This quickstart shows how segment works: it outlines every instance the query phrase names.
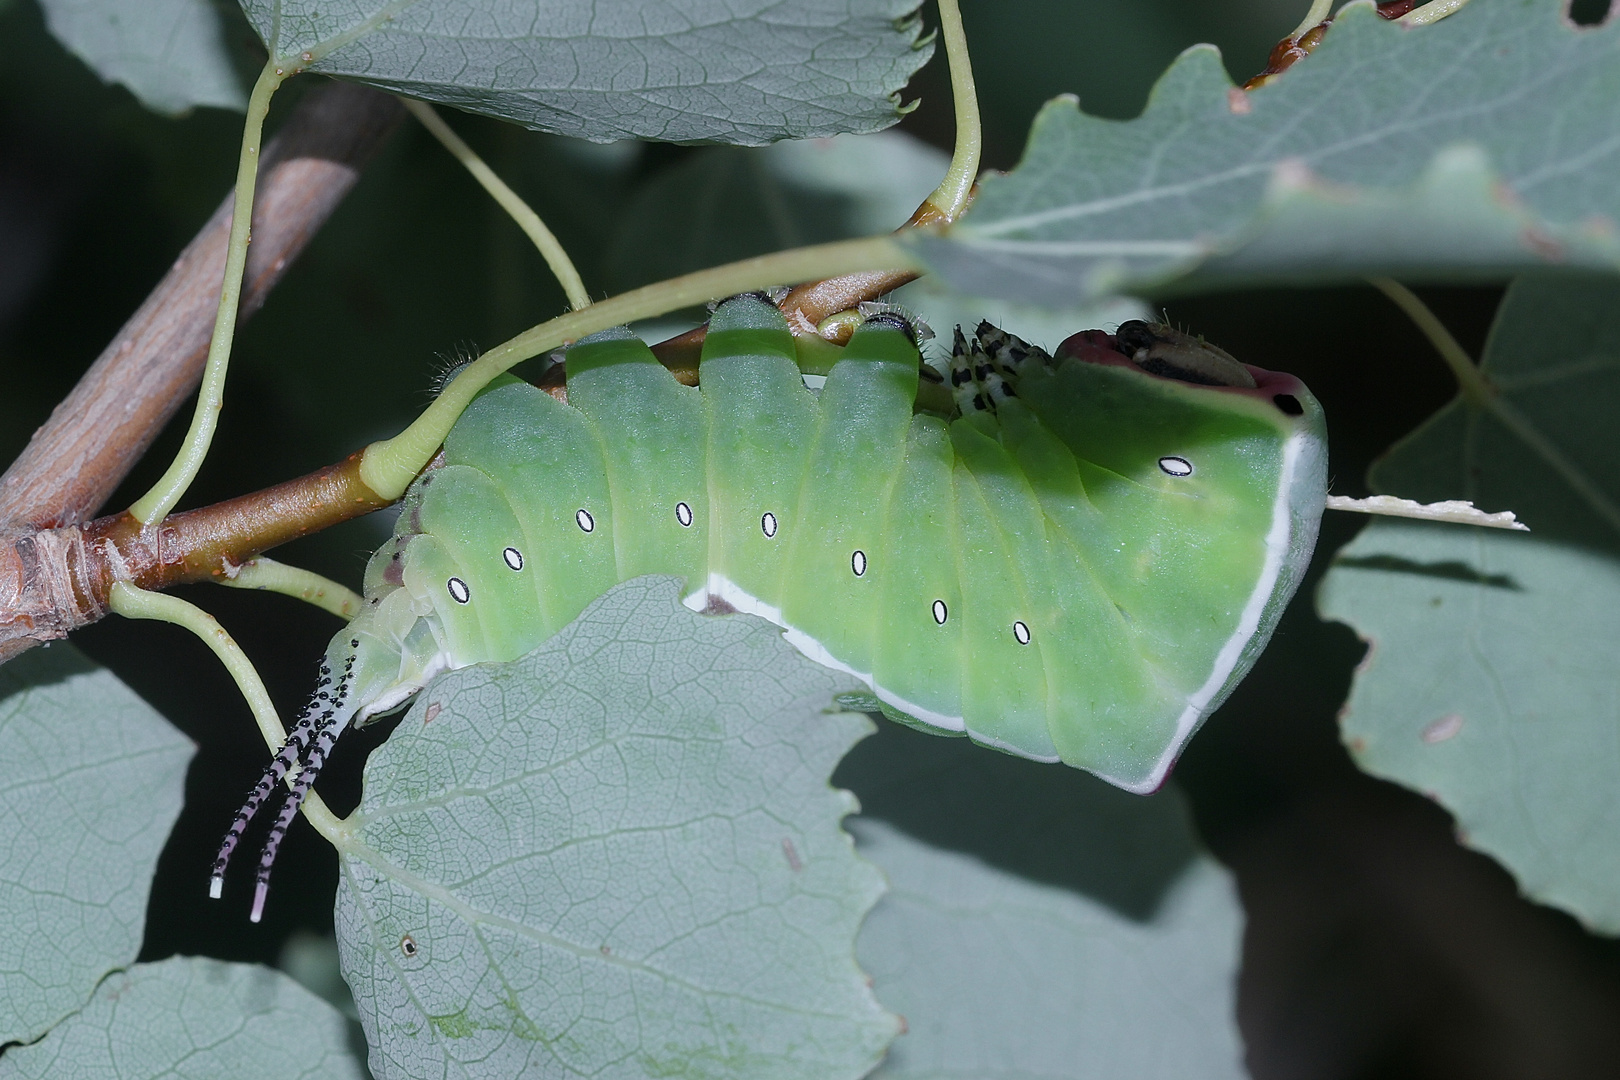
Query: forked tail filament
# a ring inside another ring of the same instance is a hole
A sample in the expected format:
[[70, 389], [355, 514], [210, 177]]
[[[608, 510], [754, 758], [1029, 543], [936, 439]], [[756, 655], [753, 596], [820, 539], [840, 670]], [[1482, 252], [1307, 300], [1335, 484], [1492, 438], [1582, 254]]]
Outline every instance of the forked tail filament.
[[334, 680], [331, 667], [323, 664], [317, 691], [304, 713], [237, 812], [223, 840], [212, 869], [209, 890], [210, 898], [220, 899], [230, 858], [254, 817], [295, 764], [300, 768], [262, 850], [250, 920], [260, 922], [268, 889], [269, 874], [285, 832], [318, 775], [351, 712], [348, 700], [355, 655], [351, 653], [345, 660], [343, 672]]

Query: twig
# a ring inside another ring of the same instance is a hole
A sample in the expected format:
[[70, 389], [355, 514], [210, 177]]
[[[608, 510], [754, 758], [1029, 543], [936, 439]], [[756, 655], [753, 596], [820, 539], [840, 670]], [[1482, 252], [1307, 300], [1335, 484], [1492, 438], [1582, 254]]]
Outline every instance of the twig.
[[241, 563], [275, 546], [378, 509], [389, 503], [369, 490], [359, 479], [359, 454], [340, 463], [250, 495], [169, 516], [160, 525], [146, 527], [127, 512], [99, 519], [87, 525], [50, 529], [0, 542], [0, 658], [7, 658], [32, 643], [59, 638], [106, 615], [114, 582], [123, 581], [147, 590], [231, 576]]
[[143, 523], [159, 522], [179, 503], [202, 467], [217, 428], [239, 312], [252, 226], [254, 198], [258, 178], [263, 129], [273, 95], [287, 76], [285, 69], [271, 59], [257, 79], [247, 101], [221, 289], [200, 388], [190, 424], [177, 455], [156, 483], [130, 507], [130, 512]]

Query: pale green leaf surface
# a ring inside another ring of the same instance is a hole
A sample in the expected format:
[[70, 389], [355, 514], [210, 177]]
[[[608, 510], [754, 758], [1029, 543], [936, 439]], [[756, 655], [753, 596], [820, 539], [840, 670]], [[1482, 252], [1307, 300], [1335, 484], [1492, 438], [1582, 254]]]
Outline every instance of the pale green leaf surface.
[[1198, 270], [1181, 288], [1354, 279], [1367, 274], [1494, 275], [1547, 265], [1620, 266], [1620, 187], [1612, 182], [1620, 161], [1620, 22], [1578, 30], [1563, 18], [1560, 0], [1475, 0], [1436, 25], [1413, 29], [1379, 19], [1370, 4], [1353, 5], [1338, 19], [1319, 48], [1271, 84], [1247, 94], [1234, 88], [1212, 47], [1191, 48], [1161, 77], [1142, 116], [1126, 123], [1086, 116], [1072, 99], [1051, 102], [1036, 118], [1024, 159], [1009, 176], [988, 178], [968, 217], [945, 237], [914, 236], [920, 252], [961, 291], [1059, 305], [1111, 291], [1150, 287]]
[[178, 114], [197, 106], [215, 106], [240, 110], [247, 99], [226, 44], [224, 22], [218, 9], [208, 0], [41, 0], [51, 34], [107, 82], [126, 85], [145, 106], [159, 113]]
[[8, 945], [0, 956], [0, 1040], [30, 1040], [85, 1003], [106, 972], [133, 962], [142, 942], [148, 893], [158, 856], [179, 813], [192, 744], [111, 673], [93, 664], [69, 644], [28, 651], [0, 669], [0, 833], [8, 839], [0, 856], [0, 922], [6, 926]]
[[346, 1020], [332, 1007], [283, 974], [268, 968], [198, 957], [175, 957], [156, 963], [138, 964], [108, 976], [85, 1008], [52, 1029], [40, 1043], [8, 1049], [0, 1061], [0, 1078], [69, 1078], [87, 1080], [363, 1080], [364, 1070], [348, 1048]]
[[1242, 912], [1232, 878], [1199, 847], [1180, 793], [1173, 788], [1147, 798], [1123, 792], [1078, 771], [1007, 757], [885, 723], [877, 737], [857, 746], [834, 777], [860, 796], [864, 815], [849, 822], [861, 852], [882, 867], [891, 885], [861, 931], [858, 955], [884, 1005], [904, 1015], [908, 1025], [877, 1075], [887, 1080], [1050, 1080], [1127, 1077], [1137, 1080], [1234, 1080], [1245, 1075], [1235, 1013]]
[[629, 137], [752, 144], [884, 128], [899, 119], [897, 93], [932, 51], [918, 45], [917, 0], [662, 0], [559, 0], [495, 3], [488, 0], [242, 0], [244, 9], [272, 53], [291, 65], [518, 122], [532, 128], [599, 141]]
[[861, 716], [827, 712], [833, 694], [849, 682], [797, 655], [775, 629], [752, 617], [702, 617], [679, 605], [676, 579], [640, 578], [612, 589], [555, 638], [521, 661], [465, 669], [436, 679], [367, 766], [365, 794], [343, 845], [336, 919], [344, 973], [356, 996], [378, 1078], [460, 1076], [854, 1078], [872, 1069], [898, 1024], [878, 1006], [853, 958], [857, 926], [882, 889], [880, 875], [857, 856], [838, 822], [855, 804], [826, 781], [836, 761], [871, 726]]
[[1453, 402], [1397, 446], [1372, 475], [1375, 490], [1421, 500], [1468, 497], [1485, 509], [1513, 509], [1534, 531], [1524, 534], [1410, 522], [1376, 521], [1338, 555], [1318, 598], [1323, 616], [1348, 622], [1370, 644], [1343, 719], [1343, 736], [1362, 768], [1434, 796], [1456, 816], [1462, 840], [1502, 861], [1531, 898], [1564, 908], [1595, 929], [1620, 934], [1620, 670], [1614, 650], [1620, 635], [1620, 463], [1614, 440], [1615, 417], [1620, 415], [1620, 279], [1550, 274], [1520, 281], [1508, 292], [1481, 365], [1495, 391], [1480, 403]]

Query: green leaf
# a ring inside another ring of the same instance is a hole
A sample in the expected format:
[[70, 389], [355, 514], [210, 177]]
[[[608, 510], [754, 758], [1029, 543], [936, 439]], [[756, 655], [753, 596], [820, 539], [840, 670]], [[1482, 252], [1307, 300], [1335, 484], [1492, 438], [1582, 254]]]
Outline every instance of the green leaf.
[[241, 110], [247, 98], [226, 44], [224, 23], [218, 9], [208, 0], [102, 0], [41, 0], [50, 32], [106, 82], [126, 85], [146, 107], [163, 114], [180, 114], [196, 106], [213, 106]]
[[898, 120], [897, 93], [932, 52], [918, 41], [917, 0], [799, 0], [787, 6], [770, 0], [671, 0], [655, 5], [569, 0], [501, 5], [468, 0], [242, 0], [244, 10], [273, 55], [303, 68], [514, 121], [528, 127], [600, 141], [626, 137], [749, 144], [883, 128]]
[[701, 617], [679, 605], [675, 579], [642, 577], [612, 589], [551, 641], [519, 662], [468, 668], [436, 679], [366, 768], [365, 794], [340, 851], [342, 875], [336, 918], [345, 977], [353, 988], [379, 1076], [611, 1075], [617, 1077], [859, 1078], [874, 1066], [898, 1024], [876, 1004], [852, 954], [857, 928], [882, 888], [878, 873], [858, 858], [838, 824], [854, 800], [826, 783], [835, 761], [871, 727], [858, 715], [826, 712], [834, 693], [849, 683], [793, 652], [777, 630], [751, 617]]
[[148, 892], [159, 853], [179, 812], [192, 744], [110, 673], [91, 663], [69, 644], [32, 649], [0, 668], [0, 760], [5, 764], [0, 789], [0, 829], [8, 839], [0, 864], [0, 923], [7, 927], [8, 944], [0, 968], [0, 1041], [34, 1039], [67, 1014], [81, 1007], [107, 972], [133, 962], [142, 942]]
[[1273, 83], [1247, 94], [1233, 87], [1214, 49], [1189, 49], [1159, 81], [1141, 118], [1123, 123], [1084, 115], [1072, 98], [1053, 101], [1037, 117], [1022, 164], [1008, 176], [987, 178], [968, 218], [944, 237], [911, 237], [928, 261], [963, 291], [1058, 305], [1113, 291], [1145, 289], [1199, 270], [1182, 288], [1354, 279], [1371, 273], [1483, 276], [1554, 264], [1611, 267], [1620, 264], [1620, 190], [1612, 182], [1620, 140], [1620, 114], [1612, 106], [1620, 87], [1620, 22], [1579, 30], [1566, 20], [1560, 0], [1478, 0], [1432, 27], [1411, 29], [1380, 19], [1371, 5], [1353, 5], [1337, 20], [1319, 48]]
[[856, 747], [834, 778], [859, 794], [865, 813], [850, 823], [861, 852], [884, 869], [891, 886], [861, 930], [858, 954], [884, 1004], [905, 1016], [908, 1026], [877, 1075], [887, 1080], [980, 1076], [1019, 1080], [1106, 1077], [1219, 1080], [1244, 1076], [1234, 997], [1243, 916], [1232, 880], [1197, 844], [1180, 792], [1170, 789], [1143, 799], [1076, 771], [986, 753], [979, 748], [885, 724], [879, 736]]
[[1481, 395], [1454, 401], [1395, 447], [1371, 477], [1376, 490], [1422, 500], [1468, 497], [1485, 509], [1514, 509], [1533, 531], [1530, 535], [1408, 522], [1375, 522], [1339, 554], [1318, 600], [1324, 617], [1346, 621], [1370, 644], [1343, 719], [1343, 736], [1362, 768], [1432, 795], [1456, 815], [1462, 841], [1498, 858], [1518, 879], [1526, 895], [1570, 911], [1594, 929], [1620, 934], [1620, 672], [1612, 648], [1620, 638], [1620, 458], [1612, 435], [1620, 406], [1620, 280], [1562, 275], [1521, 280], [1508, 292], [1480, 367], [1489, 384]]
[[58, 1025], [38, 1044], [9, 1048], [0, 1060], [0, 1078], [74, 1078], [205, 1080], [288, 1080], [361, 1080], [365, 1071], [347, 1047], [346, 1022], [336, 1010], [280, 972], [257, 966], [196, 957], [176, 957], [156, 963], [140, 964], [107, 977], [84, 1010]]

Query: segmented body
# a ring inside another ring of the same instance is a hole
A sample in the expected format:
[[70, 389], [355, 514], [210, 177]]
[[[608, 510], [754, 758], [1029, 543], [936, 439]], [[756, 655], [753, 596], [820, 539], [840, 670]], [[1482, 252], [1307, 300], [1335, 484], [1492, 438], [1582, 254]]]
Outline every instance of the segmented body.
[[[442, 458], [408, 493], [395, 537], [373, 557], [366, 574], [367, 609], [333, 640], [318, 698], [226, 840], [215, 879], [247, 819], [294, 759], [312, 776], [343, 725], [395, 708], [441, 669], [520, 657], [565, 626], [611, 585], [649, 572], [683, 576], [692, 608], [726, 607], [767, 617], [809, 658], [864, 679], [890, 715], [1034, 759], [1076, 764], [1134, 792], [1157, 788], [1186, 739], [1253, 663], [1308, 562], [1326, 490], [1322, 412], [1296, 378], [1244, 367], [1245, 387], [1146, 372], [1101, 331], [1075, 335], [1053, 357], [984, 324], [971, 342], [958, 331], [950, 378], [962, 415], [953, 420], [915, 412], [919, 351], [903, 321], [879, 316], [857, 331], [818, 395], [805, 388], [785, 321], [767, 302], [744, 296], [723, 304], [709, 325], [697, 389], [682, 386], [626, 331], [596, 335], [568, 351], [567, 404], [513, 378], [490, 387], [470, 406], [446, 441]], [[262, 859], [259, 904], [280, 829]]]

